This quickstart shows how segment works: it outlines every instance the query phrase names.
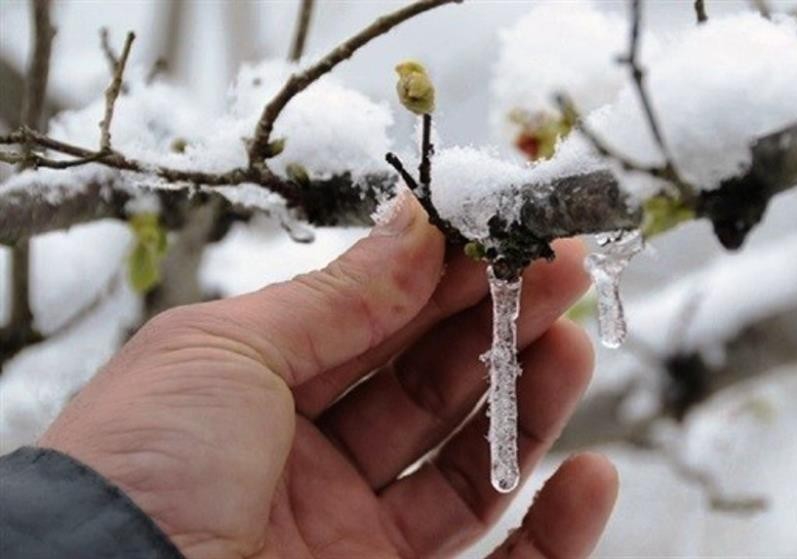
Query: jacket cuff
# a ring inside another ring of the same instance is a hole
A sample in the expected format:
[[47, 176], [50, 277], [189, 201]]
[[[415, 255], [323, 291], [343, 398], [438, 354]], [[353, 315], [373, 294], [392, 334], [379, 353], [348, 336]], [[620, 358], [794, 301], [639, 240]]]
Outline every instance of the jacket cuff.
[[122, 491], [89, 467], [56, 450], [44, 448], [23, 447], [8, 455], [0, 457], [0, 557], [7, 559], [81, 558], [86, 559], [185, 559], [183, 555], [149, 516], [145, 513]]

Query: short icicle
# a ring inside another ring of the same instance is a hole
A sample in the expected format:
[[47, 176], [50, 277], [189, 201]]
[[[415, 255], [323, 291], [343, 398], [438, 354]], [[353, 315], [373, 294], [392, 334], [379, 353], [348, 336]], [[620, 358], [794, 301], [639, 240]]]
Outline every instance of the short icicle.
[[598, 309], [598, 322], [600, 338], [604, 346], [617, 349], [625, 340], [627, 335], [627, 326], [619, 291], [620, 278], [632, 258], [644, 248], [644, 241], [640, 230], [607, 233], [598, 237], [598, 242], [605, 247], [605, 251], [589, 255], [585, 260], [585, 267], [592, 279], [597, 293]]
[[480, 357], [489, 369], [489, 394], [488, 398], [490, 423], [488, 436], [491, 460], [491, 483], [496, 490], [503, 493], [509, 492], [517, 487], [520, 476], [517, 452], [517, 410], [516, 381], [521, 372], [517, 359], [517, 332], [516, 321], [518, 317], [522, 282], [521, 278], [505, 280], [496, 277], [491, 266], [488, 270], [488, 276], [493, 306], [493, 328], [491, 349]]

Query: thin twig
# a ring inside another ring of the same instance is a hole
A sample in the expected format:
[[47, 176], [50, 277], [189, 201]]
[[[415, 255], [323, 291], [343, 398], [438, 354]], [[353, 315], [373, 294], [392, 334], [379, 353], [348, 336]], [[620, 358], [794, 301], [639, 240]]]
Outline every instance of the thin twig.
[[584, 136], [601, 156], [616, 161], [624, 170], [644, 173], [656, 178], [671, 182], [678, 179], [671, 174], [670, 169], [666, 166], [644, 165], [613, 149], [593, 130], [588, 126], [585, 120], [571, 99], [561, 94], [556, 97], [557, 104], [562, 112], [572, 114], [579, 129]]
[[108, 29], [105, 27], [100, 28], [100, 35], [101, 49], [106, 58], [112, 76], [116, 73], [119, 62], [118, 56], [117, 55], [110, 44], [109, 33]]
[[314, 0], [302, 0], [299, 15], [297, 19], [296, 28], [289, 58], [289, 60], [295, 62], [299, 60], [302, 56], [304, 49], [314, 6]]
[[418, 183], [415, 179], [406, 169], [400, 159], [394, 153], [388, 153], [385, 158], [388, 164], [389, 164], [394, 168], [411, 191], [416, 192], [420, 189]]
[[705, 6], [705, 0], [694, 0], [694, 7], [698, 24], [702, 24], [708, 21], [708, 18]]
[[422, 115], [422, 133], [421, 160], [419, 170], [420, 185], [422, 190], [421, 195], [427, 197], [431, 195], [430, 191], [431, 179], [431, 158], [434, 153], [434, 146], [431, 141], [432, 117], [428, 112]]
[[422, 13], [445, 4], [462, 2], [464, 0], [420, 0], [389, 14], [381, 17], [361, 31], [335, 48], [315, 64], [302, 71], [291, 76], [281, 89], [264, 108], [254, 132], [254, 136], [249, 149], [249, 166], [262, 172], [267, 168], [264, 162], [267, 154], [274, 123], [281, 112], [291, 99], [325, 74], [329, 72], [339, 63], [349, 58], [360, 48], [372, 40], [386, 33], [396, 26], [409, 19]]
[[34, 24], [34, 38], [33, 53], [28, 71], [23, 109], [22, 121], [23, 125], [36, 129], [41, 129], [41, 121], [45, 102], [52, 46], [52, 41], [56, 32], [50, 20], [50, 0], [33, 0], [31, 4]]
[[454, 244], [465, 244], [468, 240], [450, 222], [442, 218], [439, 214], [431, 199], [431, 195], [428, 182], [426, 185], [420, 184], [415, 179], [406, 169], [398, 156], [393, 153], [387, 153], [385, 159], [399, 174], [426, 212], [430, 223], [436, 226], [445, 236], [448, 241]]
[[101, 136], [100, 147], [101, 151], [106, 152], [112, 151], [110, 130], [116, 101], [121, 91], [123, 83], [123, 75], [132, 44], [135, 38], [135, 34], [131, 31], [127, 35], [123, 49], [120, 57], [116, 63], [112, 80], [105, 93], [105, 114], [103, 119], [100, 124]]
[[43, 157], [34, 153], [24, 153], [0, 151], [0, 161], [11, 164], [20, 164], [26, 167], [32, 167], [37, 168], [42, 167], [56, 169], [66, 169], [83, 165], [101, 160], [108, 153], [98, 153], [92, 156], [88, 157], [71, 160], [55, 160]]
[[[11, 145], [29, 143], [33, 146], [50, 150], [76, 158], [68, 161], [46, 158], [31, 153], [32, 162], [37, 166], [60, 169], [95, 163], [120, 170], [152, 175], [172, 183], [185, 183], [210, 187], [235, 185], [245, 183], [254, 183], [265, 187], [282, 196], [290, 207], [300, 203], [300, 194], [293, 184], [282, 180], [271, 173], [262, 173], [246, 168], [235, 168], [225, 172], [217, 173], [177, 169], [169, 167], [156, 165], [127, 157], [115, 151], [96, 151], [59, 141], [27, 128], [22, 129], [0, 137], [0, 145]], [[3, 152], [0, 159], [7, 162], [17, 162], [19, 154], [11, 152]]]
[[638, 57], [640, 40], [641, 16], [642, 7], [641, 0], [631, 0], [632, 12], [632, 21], [628, 54], [620, 59], [620, 62], [628, 65], [647, 119], [651, 131], [665, 161], [666, 174], [671, 177], [670, 181], [677, 189], [681, 200], [686, 204], [690, 204], [694, 198], [694, 189], [685, 181], [681, 178], [676, 167], [671, 153], [665, 141], [651, 102], [645, 82], [645, 73], [639, 62]]

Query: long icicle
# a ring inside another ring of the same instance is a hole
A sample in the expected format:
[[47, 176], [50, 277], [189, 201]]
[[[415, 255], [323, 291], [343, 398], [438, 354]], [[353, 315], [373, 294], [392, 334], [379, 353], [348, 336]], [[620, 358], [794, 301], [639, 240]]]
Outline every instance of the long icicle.
[[491, 483], [496, 490], [503, 493], [511, 492], [518, 484], [520, 476], [517, 453], [517, 410], [516, 381], [521, 372], [517, 359], [517, 330], [516, 321], [518, 316], [522, 283], [521, 277], [514, 280], [503, 280], [496, 277], [491, 266], [488, 270], [488, 276], [493, 305], [493, 332], [491, 349], [480, 357], [488, 365], [490, 386], [488, 399], [490, 424], [488, 437], [491, 457]]

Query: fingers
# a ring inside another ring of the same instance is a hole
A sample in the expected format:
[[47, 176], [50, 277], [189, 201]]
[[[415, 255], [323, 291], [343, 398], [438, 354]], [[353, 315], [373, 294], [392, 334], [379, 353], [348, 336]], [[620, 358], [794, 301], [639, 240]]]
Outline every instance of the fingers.
[[584, 453], [575, 456], [563, 463], [553, 477], [546, 483], [523, 521], [522, 526], [488, 557], [495, 559], [571, 558], [575, 559], [588, 557], [598, 542], [612, 511], [618, 491], [618, 477], [616, 469], [605, 457], [591, 453]]
[[[449, 441], [444, 445], [435, 459], [412, 474], [400, 479], [387, 487], [381, 497], [388, 516], [398, 527], [408, 546], [418, 556], [445, 555], [472, 541], [482, 533], [508, 505], [512, 495], [499, 493], [490, 485], [490, 459], [486, 438], [488, 419], [483, 408]], [[580, 328], [564, 320], [557, 323], [520, 356], [525, 371], [518, 381], [518, 452], [522, 476], [527, 477], [534, 466], [558, 436], [589, 381], [594, 358], [589, 340]]]
[[383, 365], [402, 350], [416, 340], [438, 322], [478, 303], [487, 293], [488, 289], [485, 272], [485, 265], [466, 256], [460, 247], [452, 247], [448, 252], [445, 268], [440, 282], [429, 300], [416, 317], [380, 345], [345, 363], [311, 379], [300, 386], [293, 388], [297, 411], [306, 417], [315, 418], [356, 381], [364, 375]]
[[[490, 300], [443, 322], [397, 360], [396, 364], [363, 383], [330, 409], [320, 420], [321, 428], [343, 448], [375, 489], [382, 487], [393, 480], [401, 471], [443, 440], [473, 408], [487, 388], [485, 369], [478, 356], [489, 347], [491, 329]], [[557, 260], [552, 263], [534, 264], [524, 275], [525, 286], [522, 298], [518, 342], [521, 349], [536, 340], [579, 296], [587, 285], [581, 262], [583, 254], [580, 242], [570, 241], [557, 244]]]
[[213, 307], [238, 325], [238, 334], [246, 344], [256, 348], [268, 366], [291, 386], [295, 386], [376, 346], [410, 321], [427, 302], [439, 280], [443, 262], [444, 244], [442, 235], [431, 225], [415, 199], [405, 194], [399, 212], [388, 225], [375, 227], [372, 233], [323, 270], [300, 276], [291, 281], [270, 286], [257, 292], [220, 302]]

